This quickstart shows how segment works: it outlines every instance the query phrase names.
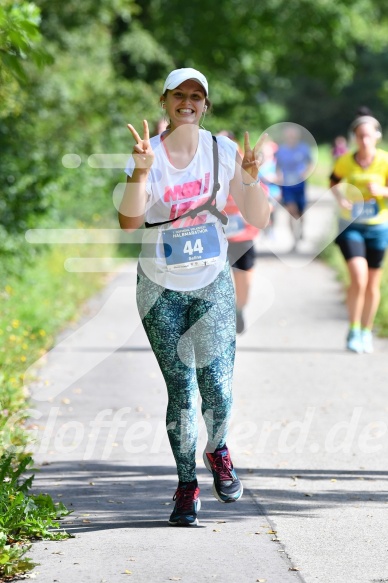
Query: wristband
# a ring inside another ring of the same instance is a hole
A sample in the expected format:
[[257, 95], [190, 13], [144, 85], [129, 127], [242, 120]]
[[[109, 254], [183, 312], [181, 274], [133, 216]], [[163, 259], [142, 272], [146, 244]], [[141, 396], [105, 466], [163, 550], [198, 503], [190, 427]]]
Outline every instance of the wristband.
[[257, 180], [253, 181], [249, 183], [242, 182], [243, 185], [245, 186], [254, 187], [255, 185], [260, 183], [260, 177], [258, 176]]

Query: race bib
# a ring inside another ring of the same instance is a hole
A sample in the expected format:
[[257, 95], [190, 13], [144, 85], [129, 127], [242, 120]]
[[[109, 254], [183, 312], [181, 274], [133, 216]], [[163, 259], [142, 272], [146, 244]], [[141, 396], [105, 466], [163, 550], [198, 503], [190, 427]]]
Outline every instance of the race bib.
[[239, 214], [234, 214], [232, 215], [228, 215], [228, 222], [224, 229], [227, 238], [233, 237], [241, 233], [245, 230], [246, 225], [241, 215]]
[[217, 230], [215, 224], [211, 223], [176, 229], [162, 230], [164, 253], [168, 270], [183, 269], [191, 268], [208, 265], [216, 262], [220, 254], [220, 244]]
[[361, 221], [372, 218], [378, 214], [378, 206], [376, 200], [372, 199], [363, 203], [354, 203], [352, 207], [352, 218], [356, 221]]

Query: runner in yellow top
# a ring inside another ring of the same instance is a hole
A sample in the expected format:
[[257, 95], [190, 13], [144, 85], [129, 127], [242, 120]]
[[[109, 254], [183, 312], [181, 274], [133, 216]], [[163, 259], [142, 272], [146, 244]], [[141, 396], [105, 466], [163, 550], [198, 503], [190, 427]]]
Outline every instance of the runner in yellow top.
[[[381, 127], [378, 121], [370, 115], [359, 115], [350, 126], [357, 144], [357, 150], [343, 155], [336, 161], [331, 177], [331, 186], [340, 208], [339, 234], [336, 240], [347, 263], [350, 277], [347, 300], [350, 326], [347, 338], [347, 348], [354, 352], [373, 353], [372, 332], [374, 319], [380, 300], [380, 284], [385, 250], [388, 246], [388, 153], [375, 147], [381, 136]], [[336, 187], [341, 181], [350, 185], [342, 189]]]

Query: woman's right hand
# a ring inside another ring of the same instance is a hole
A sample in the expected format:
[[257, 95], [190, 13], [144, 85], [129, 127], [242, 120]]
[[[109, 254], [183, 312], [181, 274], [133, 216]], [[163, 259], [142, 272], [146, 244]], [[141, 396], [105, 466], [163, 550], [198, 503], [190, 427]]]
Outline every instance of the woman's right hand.
[[150, 143], [149, 136], [149, 129], [147, 120], [143, 120], [143, 138], [141, 138], [139, 134], [131, 124], [128, 124], [128, 128], [130, 131], [136, 142], [135, 147], [134, 145], [132, 153], [135, 163], [135, 169], [144, 169], [149, 170], [153, 163], [155, 156]]

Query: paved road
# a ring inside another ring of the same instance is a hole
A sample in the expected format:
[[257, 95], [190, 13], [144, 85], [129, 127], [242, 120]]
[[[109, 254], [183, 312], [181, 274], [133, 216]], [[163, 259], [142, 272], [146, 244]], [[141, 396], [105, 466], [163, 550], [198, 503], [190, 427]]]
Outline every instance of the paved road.
[[343, 350], [347, 323], [342, 290], [331, 270], [313, 257], [325, 243], [333, 211], [330, 199], [322, 196], [306, 215], [305, 236], [298, 253], [288, 253], [291, 242], [287, 233], [287, 217], [280, 211], [273, 238], [261, 238], [257, 245], [258, 258], [247, 317], [248, 331], [238, 339], [234, 392], [235, 400], [229, 445], [245, 486], [245, 497], [236, 505], [222, 505], [211, 497], [211, 480], [200, 458], [205, 439], [204, 428], [200, 421], [198, 461], [202, 506], [199, 529], [177, 529], [166, 526], [177, 478], [164, 427], [165, 388], [154, 357], [149, 348], [135, 308], [135, 263], [128, 264], [124, 272], [115, 276], [100, 296], [93, 298], [78, 325], [64, 332], [38, 372], [40, 377], [33, 390], [38, 436], [35, 458], [39, 467], [35, 488], [49, 493], [75, 511], [63, 523], [76, 538], [62, 542], [41, 542], [33, 544], [32, 557], [41, 564], [35, 570], [37, 582], [160, 582], [174, 580], [186, 583], [207, 581], [284, 583], [302, 581], [309, 583], [388, 583], [387, 526], [387, 341], [379, 340], [374, 355], [354, 355]]

